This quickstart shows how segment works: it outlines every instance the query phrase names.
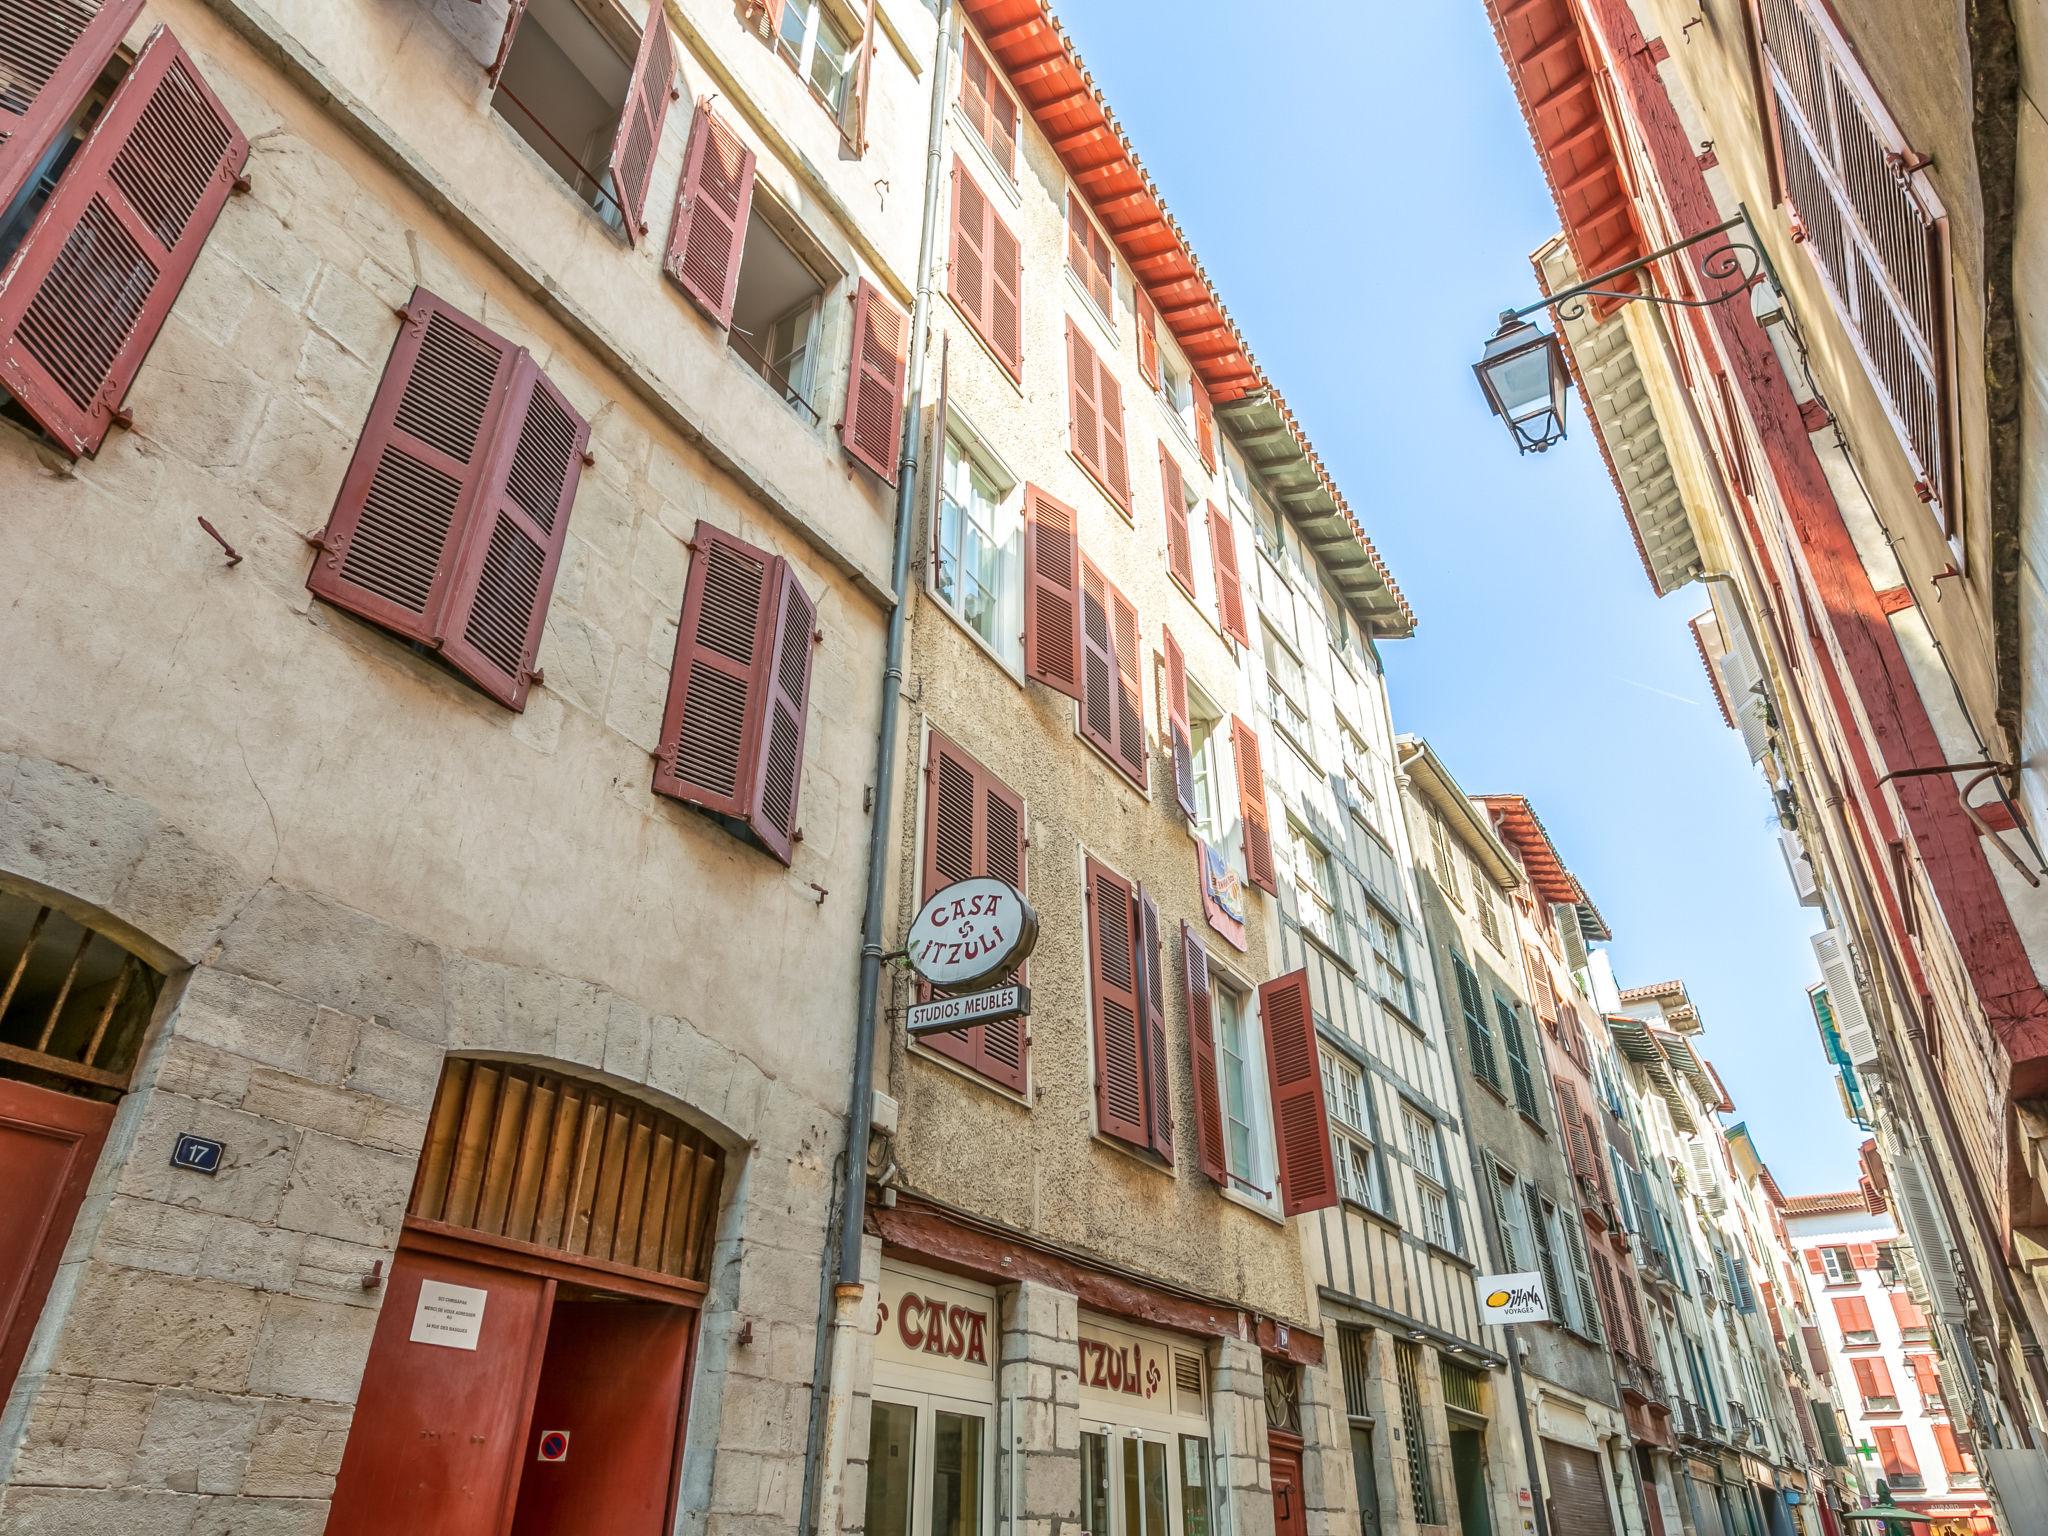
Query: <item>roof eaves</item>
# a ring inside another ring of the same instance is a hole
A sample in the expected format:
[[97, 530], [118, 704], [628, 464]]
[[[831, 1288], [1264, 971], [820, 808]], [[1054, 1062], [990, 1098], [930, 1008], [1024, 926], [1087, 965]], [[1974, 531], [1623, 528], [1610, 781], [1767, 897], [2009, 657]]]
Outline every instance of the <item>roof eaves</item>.
[[1418, 793], [1459, 828], [1468, 847], [1502, 891], [1511, 892], [1522, 880], [1511, 854], [1494, 831], [1489, 819], [1475, 806], [1425, 739], [1405, 734], [1396, 741], [1402, 769]]

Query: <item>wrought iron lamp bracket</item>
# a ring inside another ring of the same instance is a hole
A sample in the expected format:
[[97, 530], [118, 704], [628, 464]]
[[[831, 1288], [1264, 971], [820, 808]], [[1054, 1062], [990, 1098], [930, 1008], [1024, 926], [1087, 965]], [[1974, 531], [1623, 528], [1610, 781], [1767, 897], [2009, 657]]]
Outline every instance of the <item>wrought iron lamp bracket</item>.
[[[1577, 320], [1586, 313], [1588, 299], [1607, 298], [1621, 303], [1644, 302], [1664, 307], [1698, 309], [1716, 307], [1750, 291], [1760, 275], [1775, 289], [1779, 288], [1768, 252], [1745, 208], [1726, 221], [1545, 297], [1520, 309], [1502, 312], [1503, 324], [1549, 309], [1560, 323]], [[1617, 280], [1650, 267], [1667, 256], [1716, 240], [1722, 243], [1702, 256], [1699, 269], [1708, 280], [1728, 285], [1714, 293], [1697, 300], [1642, 291], [1619, 290], [1609, 286]], [[1728, 239], [1739, 230], [1746, 238]]]

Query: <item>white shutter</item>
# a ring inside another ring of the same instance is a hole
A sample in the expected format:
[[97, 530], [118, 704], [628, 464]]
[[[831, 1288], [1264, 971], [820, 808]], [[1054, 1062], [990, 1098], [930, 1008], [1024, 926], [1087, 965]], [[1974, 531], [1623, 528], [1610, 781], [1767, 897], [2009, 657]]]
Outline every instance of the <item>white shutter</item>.
[[1845, 1053], [1859, 1072], [1877, 1063], [1878, 1055], [1874, 1032], [1867, 1012], [1848, 943], [1836, 932], [1829, 930], [1813, 936], [1812, 943], [1828, 992], [1828, 999]]
[[1964, 1310], [1951, 1255], [1951, 1248], [1940, 1212], [1927, 1187], [1917, 1154], [1907, 1147], [1887, 1150], [1886, 1164], [1899, 1195], [1900, 1212], [1935, 1311], [1944, 1322], [1961, 1327], [1964, 1321]]
[[1821, 904], [1821, 894], [1813, 867], [1796, 833], [1789, 830], [1781, 830], [1779, 834], [1780, 847], [1799, 903], [1806, 906], [1817, 906]]

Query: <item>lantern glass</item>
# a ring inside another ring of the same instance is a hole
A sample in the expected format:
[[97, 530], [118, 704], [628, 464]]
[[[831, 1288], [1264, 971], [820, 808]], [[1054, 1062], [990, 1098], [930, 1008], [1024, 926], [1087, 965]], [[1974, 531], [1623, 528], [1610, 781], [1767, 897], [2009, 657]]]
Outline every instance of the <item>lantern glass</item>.
[[1506, 422], [1520, 452], [1541, 452], [1564, 437], [1568, 376], [1558, 339], [1527, 321], [1504, 317], [1501, 327], [1489, 340], [1475, 372], [1494, 412]]

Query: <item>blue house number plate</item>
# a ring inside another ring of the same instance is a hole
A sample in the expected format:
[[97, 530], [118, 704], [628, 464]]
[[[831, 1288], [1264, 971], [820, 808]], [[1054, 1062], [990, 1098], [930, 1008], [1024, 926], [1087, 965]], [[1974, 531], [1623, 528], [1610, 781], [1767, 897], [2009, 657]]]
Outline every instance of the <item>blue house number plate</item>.
[[187, 1133], [177, 1138], [170, 1160], [172, 1166], [211, 1175], [218, 1174], [224, 1150], [222, 1142]]

